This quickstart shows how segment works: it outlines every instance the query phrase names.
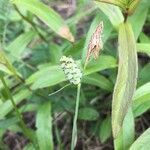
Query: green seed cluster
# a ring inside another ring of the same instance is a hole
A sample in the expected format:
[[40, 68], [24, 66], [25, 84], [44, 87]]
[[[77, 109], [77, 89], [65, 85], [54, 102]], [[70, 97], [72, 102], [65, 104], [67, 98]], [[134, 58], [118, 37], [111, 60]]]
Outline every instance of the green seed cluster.
[[62, 56], [60, 60], [61, 64], [61, 68], [62, 68], [64, 72], [66, 77], [70, 82], [71, 83], [75, 84], [76, 85], [80, 83], [81, 81], [82, 74], [80, 69], [72, 58], [64, 56]]

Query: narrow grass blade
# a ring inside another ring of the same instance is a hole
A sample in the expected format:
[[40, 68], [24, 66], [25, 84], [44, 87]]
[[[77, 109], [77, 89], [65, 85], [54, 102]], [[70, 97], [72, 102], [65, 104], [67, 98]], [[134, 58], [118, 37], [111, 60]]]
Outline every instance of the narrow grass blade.
[[14, 41], [10, 43], [8, 47], [6, 47], [6, 50], [12, 55], [16, 57], [14, 58], [20, 58], [21, 55], [26, 47], [32, 40], [36, 35], [36, 33], [32, 31], [27, 31], [29, 32], [26, 32], [17, 37]]
[[132, 103], [132, 99], [134, 92], [136, 88], [137, 76], [137, 72], [138, 68], [137, 59], [136, 45], [134, 35], [130, 24], [128, 23], [124, 23], [126, 24], [121, 24], [119, 30], [119, 64], [117, 80], [115, 86], [113, 95], [112, 110], [112, 124], [113, 134], [114, 138], [116, 138], [121, 130], [124, 118], [128, 110]]
[[39, 18], [46, 24], [55, 32], [62, 37], [72, 42], [74, 42], [74, 38], [65, 22], [61, 17], [60, 15], [56, 13], [53, 9], [47, 6], [41, 2], [40, 2], [36, 0], [13, 0], [13, 3], [19, 7], [17, 8], [23, 7], [34, 14]]
[[52, 124], [51, 109], [51, 105], [49, 101], [48, 103], [44, 103], [39, 109], [36, 117], [36, 126], [37, 128], [36, 133], [39, 146], [40, 150], [53, 150], [53, 143]]

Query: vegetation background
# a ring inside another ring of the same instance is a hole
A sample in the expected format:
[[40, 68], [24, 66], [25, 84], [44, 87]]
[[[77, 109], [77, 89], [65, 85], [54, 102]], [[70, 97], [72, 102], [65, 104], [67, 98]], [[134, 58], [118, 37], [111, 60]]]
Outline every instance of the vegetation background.
[[[50, 150], [54, 149], [59, 150], [66, 150], [70, 149], [76, 100], [77, 87], [74, 85], [70, 85], [59, 92], [50, 96], [48, 95], [63, 87], [69, 83], [66, 79], [64, 74], [60, 66], [60, 59], [63, 55], [72, 57], [78, 63], [81, 68], [83, 75], [81, 84], [80, 99], [77, 124], [78, 135], [75, 149], [80, 150], [109, 150], [113, 149], [120, 150], [146, 150], [150, 149], [150, 119], [149, 115], [150, 103], [150, 17], [149, 0], [101, 0], [94, 1], [88, 0], [0, 0], [0, 104], [0, 150], [39, 150]], [[97, 61], [92, 58], [84, 71], [83, 64], [85, 60], [89, 42], [91, 37], [101, 20], [104, 24], [102, 39], [104, 46]], [[138, 63], [136, 60], [136, 54], [138, 54]], [[137, 67], [138, 69], [138, 78], [137, 75]]]

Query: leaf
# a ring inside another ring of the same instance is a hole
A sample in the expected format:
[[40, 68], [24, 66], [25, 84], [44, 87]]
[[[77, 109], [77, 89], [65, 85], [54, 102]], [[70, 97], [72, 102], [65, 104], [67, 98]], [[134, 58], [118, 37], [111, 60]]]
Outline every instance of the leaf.
[[26, 83], [29, 84], [33, 83], [34, 84], [30, 87], [33, 89], [43, 88], [46, 87], [55, 85], [66, 80], [65, 77], [65, 76], [62, 70], [59, 66], [50, 66], [46, 67], [42, 69], [41, 70], [36, 72], [36, 73], [32, 75], [28, 78]]
[[87, 53], [88, 49], [88, 46], [92, 35], [95, 31], [96, 27], [98, 26], [101, 21], [103, 21], [104, 27], [103, 35], [104, 35], [102, 38], [102, 42], [105, 43], [108, 38], [109, 37], [112, 30], [112, 26], [107, 18], [103, 13], [100, 13], [97, 15], [96, 16], [92, 22], [92, 23], [86, 37], [86, 39], [84, 47], [82, 54], [82, 63], [85, 63]]
[[[10, 100], [7, 100], [7, 101], [0, 105], [0, 119], [3, 119], [9, 112], [13, 110], [13, 106]], [[25, 89], [22, 90], [15, 95], [13, 96], [15, 104], [17, 105], [18, 104], [23, 100], [27, 98], [27, 97], [31, 95], [31, 92]]]
[[144, 23], [145, 23], [148, 11], [148, 7], [147, 4], [145, 4], [141, 2], [141, 3], [138, 8], [137, 8], [135, 12], [132, 16], [128, 18], [128, 21], [131, 23], [133, 30], [136, 41], [138, 37], [142, 30]]
[[137, 43], [137, 48], [138, 52], [144, 53], [148, 55], [149, 57], [150, 55], [150, 44], [144, 43]]
[[132, 1], [133, 0], [129, 1], [132, 3], [129, 5], [129, 9], [128, 12], [131, 16], [133, 14], [140, 2], [140, 0], [134, 0]]
[[147, 83], [143, 85], [144, 86], [139, 87], [135, 93], [133, 100], [133, 107], [134, 117], [138, 117], [139, 116], [145, 112], [150, 108], [150, 82]]
[[148, 128], [137, 140], [133, 143], [129, 149], [130, 150], [146, 150], [150, 149], [150, 143], [149, 145], [150, 137], [150, 128]]
[[116, 6], [110, 4], [106, 4], [101, 2], [95, 2], [98, 7], [98, 9], [99, 7], [101, 11], [107, 16], [114, 27], [118, 29], [118, 28], [121, 22], [122, 23], [124, 20], [124, 18], [122, 14], [120, 9]]
[[39, 146], [40, 150], [53, 150], [53, 144], [52, 127], [52, 123], [51, 110], [51, 106], [50, 102], [49, 102], [42, 104], [37, 113], [36, 120], [36, 129], [37, 127], [36, 133]]
[[59, 14], [58, 14], [51, 8], [47, 6], [41, 2], [40, 2], [36, 0], [13, 0], [13, 3], [19, 7], [19, 8], [22, 7], [26, 9], [34, 14], [46, 24], [55, 32], [62, 37], [72, 42], [74, 42], [74, 38], [70, 31], [68, 27], [65, 23], [64, 21]]
[[[27, 84], [32, 84], [31, 88], [35, 90], [36, 89], [42, 88], [55, 85], [64, 81], [66, 81], [65, 75], [60, 67], [61, 66], [49, 66], [45, 67], [31, 75], [26, 81]], [[103, 55], [96, 61], [91, 61], [87, 67], [85, 71], [84, 75], [86, 75], [99, 71], [110, 68], [113, 68], [117, 66], [116, 63], [116, 59], [111, 56]], [[80, 66], [81, 62], [81, 59], [80, 61], [77, 61], [77, 62]]]
[[107, 55], [101, 55], [97, 60], [93, 60], [88, 64], [84, 73], [86, 75], [97, 72], [98, 71], [105, 70], [103, 69], [113, 68], [117, 67], [117, 61], [114, 57]]
[[31, 144], [27, 144], [23, 149], [24, 150], [35, 150], [34, 146], [30, 143]]
[[11, 64], [7, 58], [5, 54], [1, 49], [0, 51], [0, 69], [1, 71], [6, 73], [10, 75], [15, 75], [17, 77], [21, 75], [16, 71], [16, 70]]
[[115, 139], [114, 143], [115, 145], [115, 149], [118, 150], [125, 150], [129, 149], [129, 148], [134, 141], [135, 133], [134, 117], [133, 114], [131, 107], [125, 117], [123, 124], [123, 127], [121, 132], [119, 136]]
[[129, 107], [131, 106], [132, 100], [133, 95], [136, 88], [137, 76], [138, 65], [137, 64], [137, 57], [136, 46], [133, 32], [131, 27], [129, 23], [125, 23], [120, 25], [119, 34], [119, 49], [118, 47], [119, 53], [119, 60], [118, 73], [116, 83], [114, 89], [112, 105], [112, 126], [114, 139], [115, 137], [116, 139], [122, 127], [123, 121], [125, 117]]
[[146, 64], [145, 63], [145, 67], [144, 65], [139, 74], [139, 78], [138, 85], [140, 86], [148, 82], [150, 82], [150, 77], [149, 79], [150, 75], [150, 62]]
[[94, 0], [96, 1], [110, 4], [118, 6], [122, 8], [124, 7], [124, 0], [123, 2], [118, 0]]
[[111, 119], [112, 118], [108, 117], [102, 121], [100, 128], [99, 136], [100, 138], [100, 140], [103, 144], [111, 135]]
[[17, 123], [19, 120], [17, 117], [11, 117], [13, 118], [4, 119], [0, 120], [0, 128], [2, 129], [6, 129], [11, 126]]
[[8, 47], [6, 48], [12, 56], [15, 56], [16, 58], [20, 58], [20, 57], [23, 52], [23, 51], [29, 43], [36, 35], [36, 33], [32, 31], [27, 31], [29, 32], [26, 32], [17, 37], [14, 41], [10, 43]]
[[97, 73], [93, 73], [93, 74], [86, 76], [83, 77], [82, 82], [85, 83], [97, 86], [103, 89], [108, 91], [112, 91], [113, 86], [111, 82], [104, 76], [101, 75]]
[[78, 115], [78, 119], [89, 121], [93, 121], [98, 119], [99, 115], [97, 111], [95, 109], [88, 107], [83, 108], [79, 109]]

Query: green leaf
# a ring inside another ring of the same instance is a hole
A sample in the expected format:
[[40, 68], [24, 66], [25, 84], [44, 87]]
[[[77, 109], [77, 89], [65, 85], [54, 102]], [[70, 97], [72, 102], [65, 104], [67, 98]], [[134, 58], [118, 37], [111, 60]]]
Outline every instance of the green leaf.
[[0, 128], [2, 129], [6, 129], [11, 126], [17, 123], [19, 120], [17, 117], [13, 117], [13, 118], [4, 119], [0, 120]]
[[140, 86], [148, 82], [150, 82], [150, 77], [149, 79], [150, 75], [150, 62], [146, 64], [145, 64], [141, 70], [139, 74], [139, 78], [138, 85]]
[[115, 139], [114, 144], [115, 142], [115, 149], [118, 150], [127, 150], [131, 145], [134, 141], [135, 134], [135, 130], [134, 119], [133, 113], [131, 109], [131, 107], [125, 117], [123, 124], [123, 127], [121, 132], [119, 136]]
[[25, 150], [35, 150], [34, 146], [32, 144], [28, 144], [22, 149]]
[[114, 68], [117, 67], [117, 61], [114, 57], [107, 55], [101, 55], [97, 60], [93, 60], [88, 64], [84, 73], [86, 75], [100, 71], [106, 69], [110, 68]]
[[136, 41], [141, 32], [144, 24], [145, 23], [148, 11], [148, 8], [146, 4], [142, 4], [142, 2], [136, 10], [134, 14], [130, 17], [129, 17], [128, 21], [131, 23], [135, 37]]
[[98, 9], [99, 7], [101, 11], [107, 16], [114, 27], [118, 29], [118, 28], [121, 22], [122, 23], [124, 20], [124, 18], [122, 14], [120, 9], [116, 6], [110, 4], [106, 4], [101, 2], [95, 2], [98, 7]]
[[101, 75], [97, 73], [93, 73], [93, 74], [86, 76], [83, 77], [82, 82], [85, 83], [97, 86], [103, 89], [108, 91], [112, 91], [113, 87], [113, 85], [106, 77]]
[[65, 23], [64, 21], [59, 14], [58, 14], [51, 8], [47, 6], [41, 2], [40, 2], [36, 0], [12, 0], [14, 4], [18, 6], [18, 8], [22, 7], [26, 9], [34, 14], [46, 24], [55, 32], [62, 37], [72, 42], [74, 42], [74, 38], [70, 31], [68, 27]]
[[5, 49], [8, 50], [11, 55], [17, 57], [15, 58], [20, 58], [20, 57], [23, 52], [23, 51], [29, 43], [36, 35], [36, 33], [32, 31], [27, 31], [29, 32], [26, 32], [17, 37], [14, 41], [10, 43], [8, 47]]
[[47, 66], [49, 67], [45, 67], [35, 73], [28, 78], [26, 83], [29, 84], [33, 83], [31, 88], [34, 89], [42, 88], [55, 85], [66, 80], [65, 77], [65, 76], [62, 70], [59, 66]]
[[40, 150], [53, 150], [53, 146], [52, 125], [51, 109], [51, 105], [50, 102], [46, 102], [48, 103], [44, 103], [39, 109], [37, 113], [36, 120], [36, 129], [37, 127], [36, 133], [39, 146]]
[[4, 72], [10, 75], [15, 75], [17, 77], [20, 75], [16, 70], [11, 64], [7, 58], [5, 54], [1, 49], [0, 51], [0, 71]]
[[150, 44], [144, 43], [137, 43], [137, 48], [138, 52], [148, 54], [146, 55], [150, 56]]
[[[9, 112], [13, 110], [13, 106], [10, 100], [7, 100], [7, 101], [0, 105], [0, 119], [3, 119]], [[25, 89], [23, 90], [22, 90], [13, 96], [14, 100], [16, 105], [20, 103], [21, 101], [25, 99], [32, 94], [31, 93], [31, 92]]]
[[134, 117], [138, 117], [139, 116], [145, 112], [150, 108], [150, 82], [147, 83], [143, 85], [144, 86], [139, 87], [135, 93], [133, 100], [133, 107]]
[[102, 121], [100, 128], [99, 136], [100, 138], [100, 140], [103, 144], [111, 135], [111, 119], [112, 118], [108, 117]]
[[117, 78], [115, 86], [113, 95], [112, 110], [112, 123], [113, 135], [115, 139], [118, 135], [122, 127], [123, 121], [127, 112], [129, 107], [131, 106], [132, 100], [133, 95], [136, 88], [137, 76], [138, 65], [137, 64], [137, 58], [136, 45], [133, 32], [131, 27], [129, 23], [125, 23], [127, 24], [122, 24], [120, 25], [119, 34], [119, 65]]
[[91, 121], [97, 120], [99, 116], [98, 112], [94, 109], [89, 107], [87, 107], [79, 109], [78, 115], [78, 119], [84, 120]]
[[124, 7], [124, 1], [114, 0], [94, 0], [96, 1], [109, 4], [118, 6], [122, 8]]
[[148, 128], [137, 140], [133, 143], [129, 149], [130, 150], [149, 150], [150, 148], [150, 143], [149, 145], [150, 137], [150, 128]]

